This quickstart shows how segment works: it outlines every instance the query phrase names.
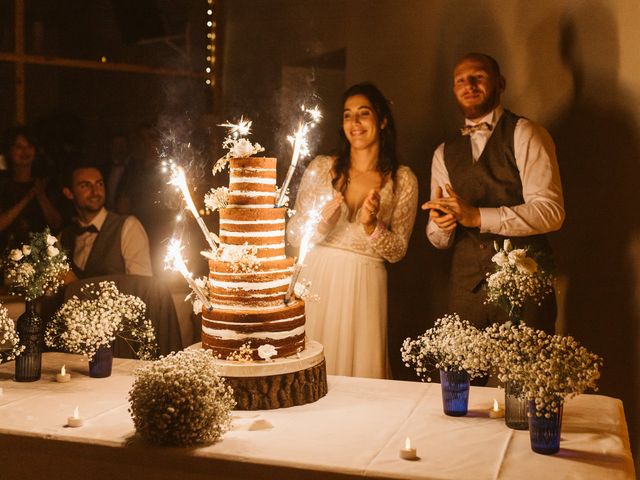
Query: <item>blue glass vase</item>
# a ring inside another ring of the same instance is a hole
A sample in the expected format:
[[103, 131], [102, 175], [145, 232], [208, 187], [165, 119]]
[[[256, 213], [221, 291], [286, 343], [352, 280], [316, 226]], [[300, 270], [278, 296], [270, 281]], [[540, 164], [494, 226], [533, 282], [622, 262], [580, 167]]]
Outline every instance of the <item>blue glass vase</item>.
[[109, 377], [112, 371], [113, 355], [113, 351], [111, 346], [102, 345], [98, 349], [93, 357], [89, 360], [89, 376], [95, 378], [102, 378]]
[[563, 409], [563, 399], [559, 396], [557, 399], [559, 406], [557, 413], [551, 413], [549, 418], [536, 415], [536, 408], [534, 399], [529, 401], [529, 426], [531, 447], [534, 452], [547, 455], [559, 452]]
[[44, 324], [38, 315], [35, 310], [36, 302], [27, 300], [25, 304], [25, 312], [17, 319], [16, 328], [20, 343], [25, 348], [17, 357], [15, 363], [15, 380], [19, 382], [32, 382], [41, 379], [41, 363], [43, 347], [43, 342]]
[[462, 371], [446, 371], [440, 370], [440, 376], [443, 405], [444, 414], [451, 416], [462, 416], [467, 415], [470, 383], [469, 373]]

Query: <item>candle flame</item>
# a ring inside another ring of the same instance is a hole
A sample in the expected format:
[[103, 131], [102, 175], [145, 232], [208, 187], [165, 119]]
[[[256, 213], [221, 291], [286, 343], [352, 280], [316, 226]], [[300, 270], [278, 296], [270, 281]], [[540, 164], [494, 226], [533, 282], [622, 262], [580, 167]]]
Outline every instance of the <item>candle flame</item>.
[[494, 399], [493, 408], [494, 411], [498, 411], [499, 409], [499, 405], [497, 399]]
[[63, 377], [66, 373], [65, 365], [64, 364], [61, 368], [61, 375], [63, 375]]
[[73, 414], [73, 418], [75, 419], [79, 419], [79, 408], [80, 407], [76, 406]]
[[405, 444], [405, 449], [407, 450], [411, 449], [411, 441], [409, 437], [406, 437]]

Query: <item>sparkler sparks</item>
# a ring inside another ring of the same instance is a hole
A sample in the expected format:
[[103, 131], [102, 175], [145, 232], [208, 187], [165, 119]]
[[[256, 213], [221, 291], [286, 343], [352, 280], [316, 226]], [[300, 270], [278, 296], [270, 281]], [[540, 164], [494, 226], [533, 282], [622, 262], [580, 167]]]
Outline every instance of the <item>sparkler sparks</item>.
[[242, 115], [239, 121], [236, 125], [230, 122], [218, 125], [229, 129], [229, 135], [234, 139], [238, 139], [239, 137], [243, 137], [247, 136], [251, 133], [251, 129], [252, 121], [248, 120], [245, 120]]
[[165, 258], [165, 269], [177, 271], [183, 276], [197, 297], [208, 310], [211, 310], [213, 307], [206, 294], [193, 278], [192, 274], [188, 269], [182, 257], [182, 247], [180, 241], [174, 238], [170, 242], [167, 250], [167, 254]]
[[177, 187], [180, 191], [186, 204], [187, 208], [191, 212], [207, 241], [212, 251], [217, 251], [217, 246], [214, 237], [209, 231], [200, 215], [200, 214], [194, 203], [190, 193], [185, 173], [182, 167], [176, 165], [170, 160], [167, 165], [171, 172], [171, 176], [168, 183]]
[[310, 152], [309, 150], [307, 136], [310, 130], [321, 120], [322, 115], [317, 105], [309, 109], [302, 104], [301, 109], [304, 116], [309, 117], [301, 122], [300, 122], [294, 134], [287, 136], [288, 141], [293, 144], [293, 150], [291, 162], [284, 182], [280, 189], [280, 193], [274, 205], [278, 208], [283, 206], [286, 193], [299, 159], [307, 156]]

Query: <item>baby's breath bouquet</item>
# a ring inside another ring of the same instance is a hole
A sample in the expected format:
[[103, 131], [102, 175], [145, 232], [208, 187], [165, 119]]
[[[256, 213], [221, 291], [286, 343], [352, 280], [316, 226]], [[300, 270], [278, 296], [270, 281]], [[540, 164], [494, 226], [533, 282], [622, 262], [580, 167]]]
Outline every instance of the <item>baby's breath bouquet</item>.
[[19, 340], [14, 321], [9, 317], [7, 308], [0, 304], [0, 363], [14, 359], [23, 351], [25, 347], [19, 344]]
[[433, 328], [427, 330], [415, 340], [409, 338], [405, 340], [401, 349], [402, 359], [407, 367], [413, 366], [418, 376], [423, 380], [431, 381], [431, 371], [438, 370], [460, 372], [467, 372], [470, 378], [482, 377], [489, 369], [490, 364], [486, 354], [487, 344], [486, 338], [482, 332], [465, 320], [461, 320], [458, 314], [450, 314], [436, 320]]
[[91, 359], [101, 346], [109, 346], [118, 337], [124, 339], [140, 359], [155, 358], [155, 334], [151, 321], [145, 318], [146, 305], [139, 297], [120, 293], [114, 282], [104, 281], [97, 284], [90, 283], [81, 288], [82, 299], [75, 296], [65, 302], [48, 324], [45, 333], [45, 341], [48, 346], [55, 347], [74, 353], [82, 354]]
[[496, 241], [494, 245], [496, 253], [491, 259], [496, 265], [496, 272], [487, 275], [487, 294], [486, 303], [495, 303], [506, 311], [511, 319], [517, 323], [520, 319], [521, 313], [525, 303], [529, 301], [541, 305], [544, 297], [553, 291], [553, 275], [543, 269], [530, 250], [526, 248], [513, 249], [510, 239], [505, 239], [501, 249]]
[[564, 398], [569, 398], [582, 393], [590, 388], [597, 390], [596, 382], [600, 376], [600, 370], [602, 366], [602, 358], [591, 352], [570, 336], [555, 335], [551, 336], [539, 336], [538, 354], [520, 371], [515, 375], [522, 387], [523, 391], [527, 398], [535, 400], [536, 408], [536, 415], [548, 417], [553, 413], [557, 413]]
[[57, 242], [56, 237], [52, 236], [47, 228], [44, 232], [30, 234], [30, 241], [19, 249], [12, 249], [4, 260], [3, 265], [11, 294], [23, 295], [26, 301], [33, 301], [47, 293], [55, 293], [63, 283], [64, 277], [69, 270], [69, 264], [65, 253], [56, 246]]
[[211, 350], [185, 350], [169, 355], [136, 370], [134, 383], [129, 393], [130, 412], [137, 432], [144, 438], [153, 443], [166, 445], [187, 446], [202, 443], [211, 443], [217, 441], [231, 426], [231, 411], [235, 406], [232, 389], [219, 374]]

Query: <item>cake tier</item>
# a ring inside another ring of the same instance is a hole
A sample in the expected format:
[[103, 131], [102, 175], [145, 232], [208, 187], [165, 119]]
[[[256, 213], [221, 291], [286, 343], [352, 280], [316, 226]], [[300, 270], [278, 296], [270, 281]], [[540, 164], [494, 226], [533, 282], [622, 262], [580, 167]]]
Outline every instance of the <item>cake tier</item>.
[[230, 176], [228, 206], [232, 208], [274, 208], [276, 196], [276, 159], [262, 157], [230, 158]]
[[242, 245], [246, 243], [251, 246], [257, 246], [257, 256], [261, 258], [283, 259], [285, 254], [285, 220], [286, 208], [271, 208], [267, 209], [253, 208], [225, 208], [220, 210], [220, 228], [219, 237], [222, 244], [233, 245]]
[[216, 309], [203, 312], [202, 327], [202, 345], [225, 359], [231, 354], [238, 351], [243, 344], [250, 344], [253, 360], [259, 360], [258, 349], [261, 345], [269, 344], [276, 348], [277, 353], [274, 358], [289, 356], [304, 348], [305, 336], [305, 325], [304, 301], [296, 300], [289, 304], [268, 310], [257, 311], [238, 309], [233, 311]]
[[294, 261], [291, 257], [275, 260], [263, 260], [256, 271], [237, 271], [237, 264], [216, 260], [210, 260], [209, 287], [211, 301], [217, 309], [234, 309], [241, 308], [250, 310], [283, 305], [285, 295], [290, 284]]

